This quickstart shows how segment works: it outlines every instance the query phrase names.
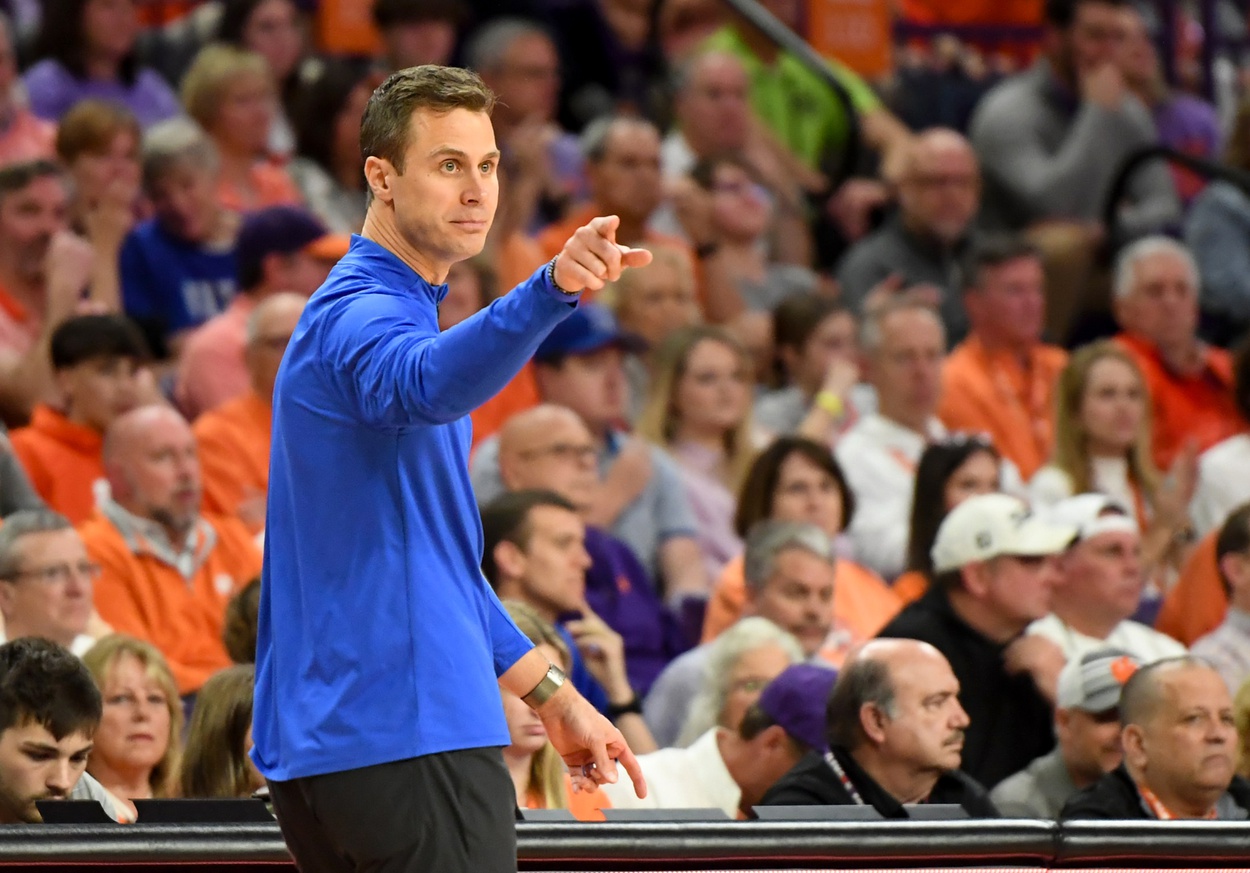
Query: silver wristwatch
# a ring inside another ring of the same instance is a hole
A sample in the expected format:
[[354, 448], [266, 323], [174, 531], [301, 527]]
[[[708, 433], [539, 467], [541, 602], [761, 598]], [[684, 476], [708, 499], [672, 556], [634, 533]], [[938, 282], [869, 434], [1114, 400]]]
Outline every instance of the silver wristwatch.
[[537, 708], [547, 702], [566, 681], [566, 675], [560, 668], [554, 665], [549, 665], [547, 672], [537, 686], [521, 699], [532, 708]]

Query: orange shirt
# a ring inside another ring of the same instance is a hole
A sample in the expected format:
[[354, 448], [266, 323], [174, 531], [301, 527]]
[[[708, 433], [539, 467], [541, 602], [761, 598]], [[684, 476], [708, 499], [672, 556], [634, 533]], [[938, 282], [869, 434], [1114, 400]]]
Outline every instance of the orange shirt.
[[[577, 793], [573, 791], [570, 777], [566, 772], [563, 776], [569, 800], [569, 810], [577, 821], [596, 821], [601, 822], [605, 820], [601, 810], [612, 807], [611, 801], [598, 786], [594, 791]], [[525, 809], [542, 809], [546, 808], [540, 795], [531, 790], [525, 800]]]
[[232, 664], [222, 641], [224, 611], [231, 597], [261, 571], [261, 554], [252, 537], [237, 519], [202, 517], [195, 535], [194, 570], [190, 580], [163, 556], [160, 547], [139, 532], [126, 536], [103, 511], [98, 511], [78, 529], [90, 556], [103, 570], [93, 589], [97, 612], [117, 631], [149, 641], [165, 655], [175, 676], [180, 694], [194, 693], [214, 673]]
[[1227, 351], [1207, 346], [1203, 351], [1203, 367], [1196, 376], [1179, 376], [1171, 371], [1156, 348], [1144, 339], [1122, 333], [1115, 339], [1135, 360], [1143, 374], [1153, 407], [1153, 454], [1156, 465], [1166, 472], [1186, 440], [1195, 439], [1199, 453], [1227, 438], [1243, 432], [1246, 427], [1235, 405], [1231, 357]]
[[42, 330], [42, 315], [33, 311], [10, 293], [7, 289], [0, 287], [0, 351], [7, 356], [19, 357], [26, 354], [34, 347]]
[[72, 422], [62, 413], [44, 404], [34, 407], [30, 424], [12, 432], [11, 439], [14, 451], [27, 473], [36, 491], [49, 507], [64, 515], [74, 524], [82, 523], [93, 513], [95, 506], [94, 483], [104, 475], [101, 453], [104, 435], [92, 428]]
[[1182, 568], [1180, 578], [1165, 597], [1155, 623], [1156, 629], [1189, 646], [1222, 623], [1228, 608], [1228, 601], [1216, 562], [1216, 530], [1203, 537], [1193, 549]]
[[275, 205], [303, 205], [303, 199], [297, 187], [283, 167], [268, 161], [257, 162], [250, 172], [249, 184], [246, 190], [238, 188], [224, 179], [219, 182], [217, 192], [218, 202], [226, 208], [240, 212], [247, 212]]
[[[541, 231], [536, 240], [546, 260], [558, 255], [574, 232], [600, 214], [595, 204], [590, 203], [572, 211], [563, 221], [554, 223]], [[697, 263], [690, 246], [680, 238], [656, 232], [647, 227], [644, 232], [644, 243], [664, 245], [681, 250], [687, 254], [692, 265]], [[592, 301], [595, 293], [588, 290], [583, 292], [581, 300]]]
[[971, 335], [951, 352], [943, 368], [941, 397], [937, 415], [950, 430], [989, 434], [1001, 454], [1015, 464], [1026, 481], [1048, 460], [1053, 444], [1054, 390], [1059, 374], [1067, 364], [1068, 354], [1060, 348], [1039, 343], [1029, 350], [1027, 363], [1010, 351], [987, 349], [978, 337]]
[[[833, 606], [833, 632], [830, 639], [837, 638], [836, 644], [822, 650], [820, 654], [833, 665], [840, 667], [851, 647], [873, 638], [902, 609], [903, 603], [880, 577], [863, 566], [844, 559], [838, 559]], [[727, 564], [709, 601], [704, 622], [702, 642], [710, 642], [744, 615], [747, 597], [743, 569], [743, 559], [740, 555]]]
[[904, 605], [913, 602], [918, 599], [928, 590], [930, 582], [926, 575], [918, 571], [909, 570], [894, 580], [891, 589]]
[[193, 427], [199, 450], [203, 488], [203, 511], [210, 514], [239, 517], [252, 534], [258, 533], [264, 526], [263, 514], [239, 512], [246, 504], [266, 495], [268, 485], [272, 411], [271, 404], [250, 390], [242, 396], [227, 402], [197, 419]]

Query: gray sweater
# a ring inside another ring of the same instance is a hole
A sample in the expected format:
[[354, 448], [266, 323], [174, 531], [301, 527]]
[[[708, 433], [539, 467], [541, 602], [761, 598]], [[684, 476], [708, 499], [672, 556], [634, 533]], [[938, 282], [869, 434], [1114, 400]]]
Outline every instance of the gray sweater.
[[[1115, 176], [1128, 155], [1159, 140], [1148, 109], [1133, 96], [1127, 96], [1117, 111], [1081, 102], [1061, 85], [1044, 59], [1028, 70], [997, 85], [982, 100], [971, 122], [970, 135], [982, 165], [985, 182], [982, 224], [992, 230], [1018, 230], [1043, 220], [1099, 220]], [[1132, 178], [1120, 216], [1121, 228], [1130, 236], [1144, 235], [1180, 221], [1180, 205], [1166, 164], [1156, 161], [1141, 168]]]
[[1004, 817], [1015, 818], [1057, 819], [1064, 804], [1077, 790], [1057, 747], [1049, 753], [1035, 759], [1023, 770], [1002, 781], [990, 793], [991, 800]]

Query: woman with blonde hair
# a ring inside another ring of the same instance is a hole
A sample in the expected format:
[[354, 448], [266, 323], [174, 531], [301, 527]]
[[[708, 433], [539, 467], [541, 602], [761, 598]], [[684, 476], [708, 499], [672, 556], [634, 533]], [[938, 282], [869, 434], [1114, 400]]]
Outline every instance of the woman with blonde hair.
[[275, 205], [302, 203], [302, 197], [284, 168], [269, 158], [269, 135], [278, 107], [276, 89], [266, 61], [261, 55], [225, 44], [212, 44], [201, 50], [182, 83], [182, 98], [188, 115], [203, 128], [215, 145], [220, 161], [217, 196], [222, 206], [237, 211], [249, 211]]
[[252, 745], [252, 723], [254, 668], [253, 664], [242, 664], [220, 671], [209, 678], [198, 693], [187, 736], [180, 777], [181, 795], [188, 798], [247, 798], [265, 783], [248, 754]]
[[725, 564], [742, 552], [742, 541], [734, 529], [735, 495], [755, 456], [756, 446], [751, 414], [752, 396], [752, 363], [742, 344], [722, 327], [697, 325], [672, 332], [651, 354], [652, 385], [636, 427], [637, 433], [667, 451], [677, 463], [698, 525], [698, 539], [710, 580], [718, 578]]
[[[520, 698], [501, 687], [501, 695], [511, 741], [503, 750], [504, 761], [511, 774], [516, 791], [518, 806], [531, 809], [569, 809], [577, 819], [585, 821], [603, 821], [600, 809], [612, 806], [601, 790], [573, 793], [570, 780], [560, 756], [547, 737], [546, 729], [537, 714]], [[556, 629], [527, 604], [509, 600], [502, 603], [517, 626], [552, 663], [567, 671], [571, 668], [570, 652]]]
[[[675, 331], [698, 324], [703, 320], [698, 299], [696, 278], [689, 254], [671, 245], [650, 243], [638, 246], [651, 251], [653, 259], [647, 266], [626, 271], [617, 282], [605, 287], [598, 295], [598, 301], [613, 309], [621, 329], [641, 339], [650, 350], [656, 348]], [[630, 352], [626, 354], [624, 365], [629, 383], [631, 403], [630, 418], [635, 420], [641, 413], [651, 380], [647, 356]]]
[[1144, 600], [1147, 609], [1138, 613], [1139, 620], [1151, 622], [1159, 595], [1167, 589], [1187, 550], [1190, 528], [1188, 509], [1196, 481], [1196, 460], [1192, 451], [1182, 451], [1167, 476], [1162, 476], [1152, 462], [1150, 397], [1142, 374], [1130, 355], [1113, 341], [1100, 341], [1077, 350], [1060, 376], [1056, 392], [1055, 445], [1051, 462], [1036, 473], [1028, 486], [1032, 503], [1046, 507], [1070, 496], [1090, 492], [1107, 494], [1136, 516], [1142, 531], [1143, 564], [1153, 585]]
[[87, 771], [114, 795], [125, 800], [144, 799], [177, 796], [183, 712], [174, 677], [163, 655], [152, 644], [121, 634], [112, 634], [102, 638], [83, 655], [83, 661], [101, 691], [103, 711]]

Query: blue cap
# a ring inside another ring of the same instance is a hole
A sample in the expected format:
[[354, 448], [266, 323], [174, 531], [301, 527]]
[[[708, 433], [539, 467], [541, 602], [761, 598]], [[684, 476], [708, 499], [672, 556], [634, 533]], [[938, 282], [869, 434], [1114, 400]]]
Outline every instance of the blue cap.
[[299, 207], [284, 205], [264, 208], [244, 215], [236, 243], [236, 256], [241, 285], [246, 289], [260, 279], [260, 266], [264, 258], [271, 254], [294, 254], [330, 236], [326, 228], [311, 212]]
[[571, 355], [585, 355], [613, 345], [628, 350], [640, 350], [644, 344], [640, 339], [621, 330], [611, 310], [600, 304], [581, 303], [561, 322], [552, 330], [536, 351], [534, 358], [539, 361], [553, 360]]
[[811, 748], [820, 751], [827, 748], [826, 712], [827, 702], [839, 673], [830, 668], [811, 664], [797, 664], [789, 667], [770, 682], [764, 689], [757, 702], [760, 709], [793, 738]]

